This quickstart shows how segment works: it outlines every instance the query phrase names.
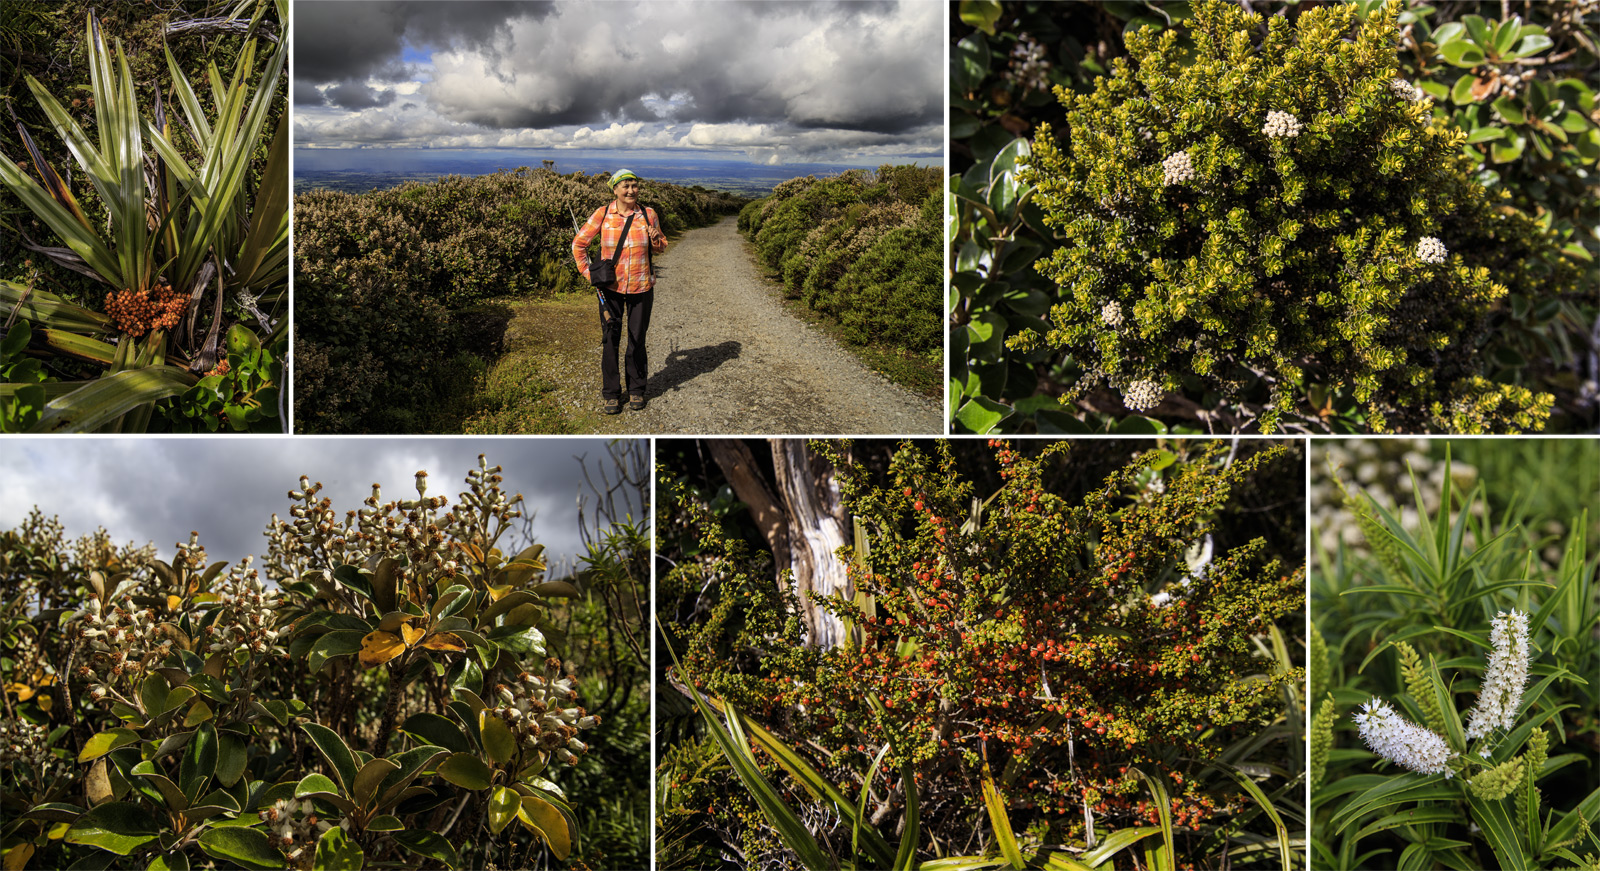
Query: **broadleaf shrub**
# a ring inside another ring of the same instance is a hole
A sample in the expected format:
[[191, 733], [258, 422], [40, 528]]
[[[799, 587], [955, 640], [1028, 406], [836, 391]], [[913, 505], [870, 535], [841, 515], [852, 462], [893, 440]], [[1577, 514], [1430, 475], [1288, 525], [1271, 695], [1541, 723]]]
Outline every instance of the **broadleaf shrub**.
[[[428, 493], [426, 472], [417, 473], [414, 497], [386, 501], [377, 485], [361, 507], [340, 517], [307, 477], [290, 494], [289, 520], [271, 519], [265, 564], [213, 562], [193, 534], [170, 563], [156, 558], [154, 548], [113, 547], [104, 531], [71, 543], [37, 509], [20, 528], [0, 533], [0, 588], [5, 604], [0, 670], [7, 705], [3, 833], [6, 867], [100, 867], [126, 860], [140, 867], [521, 867], [590, 855], [577, 837], [593, 825], [561, 786], [605, 729], [582, 704], [609, 681], [580, 683], [570, 663], [601, 664], [607, 655], [568, 646], [594, 633], [566, 633], [575, 613], [557, 600], [585, 597], [613, 580], [548, 580], [541, 545], [501, 552], [522, 514], [522, 497], [502, 490], [500, 470], [481, 457], [457, 503]], [[597, 528], [611, 554], [590, 554], [596, 573], [639, 563], [638, 531]]]
[[[1276, 759], [1289, 772], [1299, 771], [1300, 746], [1279, 728], [1304, 672], [1288, 652], [1303, 612], [1303, 569], [1275, 556], [1296, 553], [1293, 536], [1239, 540], [1230, 505], [1268, 479], [1293, 491], [1299, 469], [1288, 446], [1263, 446], [1231, 459], [1218, 449], [1172, 444], [1115, 463], [1109, 476], [1070, 498], [1060, 493], [1065, 442], [1026, 457], [1006, 442], [991, 442], [992, 473], [960, 464], [949, 442], [906, 445], [868, 461], [850, 445], [814, 445], [836, 468], [845, 505], [858, 530], [855, 547], [839, 551], [850, 567], [848, 593], [815, 599], [817, 607], [843, 620], [844, 642], [818, 647], [802, 634], [801, 603], [781, 575], [774, 585], [762, 560], [745, 557], [736, 519], [681, 479], [663, 535], [682, 535], [681, 560], [662, 582], [662, 615], [678, 614], [671, 636], [684, 664], [677, 676], [774, 733], [847, 796], [868, 793], [889, 839], [911, 791], [900, 772], [912, 772], [924, 839], [915, 844], [920, 857], [971, 851], [990, 824], [976, 785], [992, 768], [1012, 824], [1030, 845], [1080, 845], [1121, 829], [1153, 824], [1164, 810], [1212, 852], [1252, 802], [1217, 762]], [[663, 755], [663, 780], [684, 793], [664, 800], [659, 825], [667, 832], [698, 811], [694, 797], [725, 792], [702, 762], [700, 745], [685, 740]], [[751, 849], [770, 849], [757, 816], [709, 806], [704, 826]], [[1158, 810], [1138, 775], [1142, 772], [1164, 783], [1171, 804]], [[827, 820], [826, 803], [817, 798], [805, 813]]]
[[[1048, 333], [1025, 332], [1009, 340], [1023, 350], [1041, 340], [1076, 354], [1085, 370], [1077, 389], [1105, 380], [1138, 412], [1192, 378], [1226, 400], [1244, 401], [1247, 387], [1263, 381], [1271, 397], [1259, 423], [1271, 431], [1311, 380], [1350, 392], [1374, 430], [1513, 431], [1541, 428], [1553, 398], [1486, 378], [1480, 355], [1489, 308], [1515, 276], [1484, 263], [1526, 259], [1545, 244], [1540, 226], [1519, 212], [1498, 207], [1473, 176], [1473, 164], [1455, 151], [1466, 136], [1431, 119], [1428, 99], [1396, 86], [1395, 5], [1359, 23], [1353, 6], [1311, 10], [1292, 25], [1280, 17], [1267, 21], [1222, 3], [1202, 3], [1196, 10], [1193, 58], [1181, 55], [1175, 32], [1129, 34], [1129, 55], [1087, 95], [1059, 94], [1068, 106], [1069, 141], [1059, 145], [1049, 125], [1041, 126], [1024, 180], [1037, 185], [1047, 221], [1068, 238], [1039, 268], [1063, 288]], [[1575, 269], [1551, 282], [1575, 281]]]

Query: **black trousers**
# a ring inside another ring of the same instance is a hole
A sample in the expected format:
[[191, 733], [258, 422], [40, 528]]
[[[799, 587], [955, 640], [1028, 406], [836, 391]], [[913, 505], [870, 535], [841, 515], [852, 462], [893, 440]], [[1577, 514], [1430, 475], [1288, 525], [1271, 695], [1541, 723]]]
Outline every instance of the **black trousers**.
[[627, 327], [627, 341], [625, 359], [627, 390], [628, 395], [645, 396], [647, 386], [648, 362], [646, 351], [646, 338], [653, 301], [653, 290], [635, 294], [625, 294], [609, 291], [604, 293], [607, 316], [602, 318], [602, 399], [620, 399], [622, 395], [618, 369], [618, 347], [624, 322]]

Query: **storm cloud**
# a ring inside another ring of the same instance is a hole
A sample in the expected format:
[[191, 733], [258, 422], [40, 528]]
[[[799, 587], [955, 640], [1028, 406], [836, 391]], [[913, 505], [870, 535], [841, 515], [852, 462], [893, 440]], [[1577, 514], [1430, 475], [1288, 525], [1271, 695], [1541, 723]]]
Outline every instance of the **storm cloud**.
[[0, 529], [17, 528], [35, 504], [46, 517], [58, 515], [70, 540], [103, 526], [118, 545], [154, 543], [162, 557], [170, 559], [177, 543], [196, 530], [212, 559], [235, 562], [244, 555], [266, 553], [264, 532], [274, 512], [287, 519], [288, 493], [302, 474], [322, 483], [337, 512], [359, 508], [374, 482], [382, 485], [385, 500], [414, 496], [414, 472], [429, 471], [429, 495], [445, 495], [454, 506], [468, 470], [476, 467], [478, 453], [503, 468], [504, 488], [524, 495], [535, 541], [545, 544], [551, 561], [571, 568], [580, 549], [576, 500], [585, 487], [578, 457], [586, 457], [592, 470], [609, 461], [604, 439], [499, 439], [487, 438], [413, 439], [320, 438], [212, 439], [154, 438], [20, 439], [7, 442], [7, 473], [0, 481]]
[[[488, 147], [531, 131], [560, 130], [555, 139], [642, 124], [646, 138], [668, 130], [678, 147], [707, 147], [704, 135], [689, 142], [691, 130], [759, 130], [770, 136], [798, 135], [810, 131], [865, 135], [868, 149], [898, 145], [906, 135], [919, 139], [942, 124], [942, 4], [912, 1], [871, 3], [727, 3], [715, 2], [515, 3], [321, 2], [296, 6], [296, 75], [297, 143], [313, 147], [437, 144], [442, 135]], [[414, 133], [405, 128], [428, 114], [446, 123]], [[405, 105], [426, 110], [393, 125]]]

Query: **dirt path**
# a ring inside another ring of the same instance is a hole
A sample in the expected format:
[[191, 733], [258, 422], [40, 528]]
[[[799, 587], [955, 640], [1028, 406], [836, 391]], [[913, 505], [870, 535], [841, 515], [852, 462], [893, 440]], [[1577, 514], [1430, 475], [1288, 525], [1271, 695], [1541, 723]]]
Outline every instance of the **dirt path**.
[[737, 219], [730, 216], [714, 226], [689, 231], [656, 260], [658, 280], [647, 347], [650, 365], [649, 406], [612, 417], [599, 414], [599, 331], [593, 298], [587, 301], [589, 327], [577, 335], [553, 335], [549, 328], [541, 331], [562, 360], [546, 375], [557, 380], [561, 406], [573, 410], [580, 431], [627, 434], [937, 434], [943, 429], [939, 401], [906, 391], [864, 366], [820, 331], [787, 313], [777, 298], [782, 291], [760, 274], [748, 245], [737, 231]]

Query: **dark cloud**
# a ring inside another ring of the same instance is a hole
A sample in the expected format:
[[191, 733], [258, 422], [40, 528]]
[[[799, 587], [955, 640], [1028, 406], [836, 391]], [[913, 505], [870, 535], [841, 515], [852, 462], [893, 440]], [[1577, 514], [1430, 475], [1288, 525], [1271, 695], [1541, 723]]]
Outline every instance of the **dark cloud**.
[[212, 559], [234, 561], [248, 553], [265, 553], [263, 532], [274, 512], [287, 518], [288, 492], [302, 473], [322, 482], [337, 511], [356, 509], [374, 482], [383, 485], [386, 500], [414, 494], [414, 472], [429, 470], [429, 493], [447, 495], [454, 505], [479, 452], [504, 468], [505, 488], [524, 494], [528, 510], [534, 514], [533, 536], [570, 567], [579, 549], [576, 500], [583, 487], [582, 469], [574, 457], [585, 454], [591, 464], [607, 459], [605, 439], [324, 439], [298, 437], [271, 439], [93, 439], [17, 440], [7, 444], [7, 475], [0, 488], [0, 529], [15, 528], [34, 504], [46, 515], [59, 515], [72, 539], [103, 525], [117, 543], [154, 543], [167, 558], [191, 530], [198, 531]]
[[296, 106], [320, 106], [325, 105], [325, 100], [321, 92], [316, 85], [305, 79], [297, 78], [293, 82], [293, 101]]
[[[296, 72], [320, 84], [366, 82], [366, 76], [392, 75], [403, 43], [454, 50], [438, 53], [420, 94], [430, 109], [450, 121], [498, 130], [634, 122], [773, 124], [795, 129], [842, 129], [893, 135], [943, 121], [942, 6], [926, 2], [826, 3], [678, 2], [569, 3], [536, 7], [498, 3], [306, 3], [296, 26], [297, 56], [312, 55]], [[334, 97], [329, 102], [355, 110], [362, 94]], [[335, 31], [359, 30], [352, 46]], [[300, 30], [315, 30], [310, 49]]]
[[385, 106], [394, 102], [396, 95], [392, 90], [377, 90], [359, 82], [346, 81], [329, 88], [323, 93], [327, 103], [333, 106], [351, 110]]
[[503, 0], [460, 2], [368, 2], [364, 0], [322, 0], [294, 5], [295, 76], [317, 83], [364, 79], [396, 64], [406, 39], [417, 45], [483, 47], [509, 20], [526, 17], [542, 18], [552, 10], [550, 2], [507, 2]]

